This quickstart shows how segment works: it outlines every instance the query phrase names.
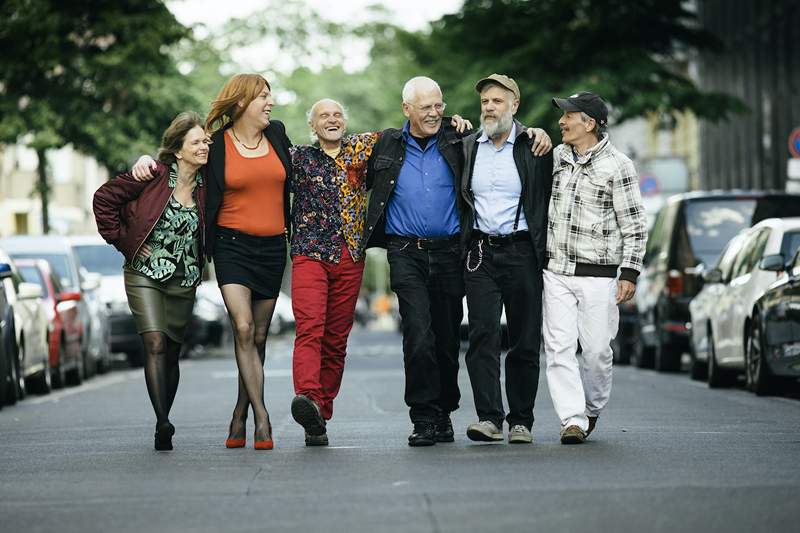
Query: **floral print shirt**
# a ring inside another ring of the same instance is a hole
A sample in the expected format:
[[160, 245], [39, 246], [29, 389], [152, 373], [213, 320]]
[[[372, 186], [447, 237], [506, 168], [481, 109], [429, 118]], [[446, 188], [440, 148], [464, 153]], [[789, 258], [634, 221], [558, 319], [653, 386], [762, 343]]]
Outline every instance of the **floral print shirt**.
[[364, 228], [366, 209], [366, 177], [367, 161], [380, 134], [376, 132], [344, 136], [341, 142], [341, 150], [335, 158], [331, 158], [319, 146], [305, 145], [292, 147], [293, 178], [289, 188], [294, 195], [291, 212], [292, 226], [291, 254], [305, 256], [332, 263], [340, 263], [342, 244], [346, 246], [353, 261], [360, 261], [364, 256]]
[[[201, 231], [197, 204], [186, 208], [171, 195], [162, 213], [144, 244], [151, 248], [151, 255], [145, 259], [137, 255], [130, 265], [133, 269], [156, 281], [167, 281], [182, 267], [184, 278], [181, 282], [181, 287], [194, 287], [201, 281], [202, 259], [199, 255], [199, 232]], [[173, 165], [169, 177], [169, 187], [174, 189], [177, 183], [177, 168]], [[202, 178], [199, 172], [196, 177], [199, 186], [202, 182]]]

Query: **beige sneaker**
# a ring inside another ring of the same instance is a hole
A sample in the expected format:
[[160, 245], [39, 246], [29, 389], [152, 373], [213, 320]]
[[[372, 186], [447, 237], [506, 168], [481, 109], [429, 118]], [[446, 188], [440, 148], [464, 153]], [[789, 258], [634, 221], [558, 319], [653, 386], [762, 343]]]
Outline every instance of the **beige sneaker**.
[[575, 425], [571, 425], [561, 430], [560, 436], [560, 440], [561, 444], [580, 444], [584, 442], [586, 438], [586, 435], [582, 429]]
[[514, 425], [509, 429], [508, 436], [508, 440], [509, 444], [518, 444], [533, 443], [533, 438], [531, 432], [523, 425]]
[[467, 435], [470, 440], [486, 442], [503, 441], [503, 437], [502, 430], [497, 427], [493, 422], [487, 420], [483, 420], [468, 426]]

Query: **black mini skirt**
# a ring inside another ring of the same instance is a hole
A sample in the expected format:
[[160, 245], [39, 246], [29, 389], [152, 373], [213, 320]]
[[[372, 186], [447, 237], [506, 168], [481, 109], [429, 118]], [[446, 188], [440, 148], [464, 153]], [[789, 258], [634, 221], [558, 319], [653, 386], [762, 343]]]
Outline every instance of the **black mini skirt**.
[[286, 263], [287, 248], [285, 235], [267, 236], [256, 236], [217, 225], [213, 257], [213, 262], [219, 287], [229, 284], [238, 284], [248, 287], [252, 293], [252, 300], [274, 299], [278, 297]]

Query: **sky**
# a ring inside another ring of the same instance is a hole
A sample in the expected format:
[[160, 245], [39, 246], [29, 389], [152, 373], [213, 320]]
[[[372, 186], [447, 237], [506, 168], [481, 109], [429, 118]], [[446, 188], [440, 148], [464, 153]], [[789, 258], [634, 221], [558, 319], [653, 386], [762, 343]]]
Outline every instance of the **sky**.
[[[463, 0], [304, 0], [307, 5], [332, 22], [359, 22], [369, 20], [369, 6], [380, 4], [394, 14], [392, 22], [409, 30], [419, 30], [431, 21], [439, 18], [443, 15], [457, 11], [463, 3]], [[207, 0], [169, 0], [166, 4], [182, 24], [203, 23], [213, 28], [220, 25], [229, 18], [245, 16], [255, 11], [264, 5], [264, 0], [237, 0], [233, 1]]]

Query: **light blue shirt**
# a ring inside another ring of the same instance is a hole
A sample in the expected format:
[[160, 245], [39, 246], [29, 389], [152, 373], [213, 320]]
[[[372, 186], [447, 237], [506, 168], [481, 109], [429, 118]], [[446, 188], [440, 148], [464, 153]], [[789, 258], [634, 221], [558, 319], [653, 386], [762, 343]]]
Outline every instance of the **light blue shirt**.
[[[487, 234], [496, 235], [506, 235], [515, 232], [514, 223], [522, 189], [522, 183], [513, 156], [513, 151], [516, 134], [516, 125], [512, 124], [511, 132], [499, 149], [484, 132], [477, 140], [478, 145], [471, 184], [475, 202], [476, 213], [475, 228]], [[517, 231], [527, 230], [528, 226], [523, 212], [521, 211]]]
[[438, 148], [437, 135], [429, 138], [424, 151], [410, 134], [410, 125], [407, 121], [402, 131], [406, 141], [405, 156], [394, 191], [388, 202], [386, 210], [386, 234], [410, 237], [435, 238], [446, 237], [459, 234], [460, 226], [456, 203], [455, 179], [452, 170]]

